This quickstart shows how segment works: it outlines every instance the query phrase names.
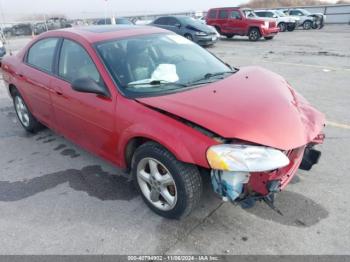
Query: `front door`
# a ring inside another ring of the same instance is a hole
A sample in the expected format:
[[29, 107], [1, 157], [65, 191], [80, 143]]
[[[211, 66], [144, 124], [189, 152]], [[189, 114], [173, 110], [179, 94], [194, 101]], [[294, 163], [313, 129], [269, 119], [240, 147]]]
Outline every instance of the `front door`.
[[229, 27], [231, 32], [234, 34], [242, 35], [244, 32], [244, 27], [245, 23], [243, 21], [243, 17], [242, 17], [240, 12], [236, 10], [231, 10], [233, 11], [230, 11], [228, 22], [228, 27]]
[[57, 127], [61, 133], [79, 144], [95, 153], [108, 159], [112, 158], [115, 151], [115, 138], [114, 134], [115, 126], [115, 113], [116, 97], [104, 97], [95, 94], [78, 92], [72, 89], [71, 85], [74, 80], [84, 78], [91, 78], [98, 84], [106, 87], [103, 80], [92, 59], [84, 47], [76, 42], [64, 38], [60, 52], [57, 71], [58, 77], [51, 82], [51, 86], [56, 91], [52, 97], [54, 110], [56, 118]]

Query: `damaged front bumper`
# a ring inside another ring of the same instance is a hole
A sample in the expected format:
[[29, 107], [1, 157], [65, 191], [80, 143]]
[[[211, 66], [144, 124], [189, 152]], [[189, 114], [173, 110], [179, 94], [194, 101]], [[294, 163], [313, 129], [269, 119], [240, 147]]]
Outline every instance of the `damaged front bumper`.
[[314, 164], [316, 164], [320, 158], [321, 152], [313, 148], [315, 144], [323, 143], [324, 134], [318, 136], [309, 144], [296, 149], [284, 152], [288, 158], [290, 162], [287, 166], [274, 170], [266, 172], [240, 172], [216, 170], [211, 170], [211, 178], [213, 189], [224, 201], [229, 201], [241, 204], [242, 207], [247, 208], [253, 206], [257, 200], [262, 200], [268, 204], [271, 208], [276, 209], [273, 205], [274, 194], [283, 190], [288, 184], [296, 173], [299, 168], [305, 170], [310, 170]]

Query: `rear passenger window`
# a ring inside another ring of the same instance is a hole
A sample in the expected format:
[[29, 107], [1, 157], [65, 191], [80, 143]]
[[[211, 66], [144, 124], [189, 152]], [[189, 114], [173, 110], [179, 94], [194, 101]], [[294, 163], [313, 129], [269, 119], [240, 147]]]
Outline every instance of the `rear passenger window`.
[[209, 18], [214, 19], [216, 18], [217, 14], [217, 10], [211, 10], [209, 13]]
[[58, 42], [58, 38], [45, 38], [47, 39], [40, 40], [30, 47], [29, 52], [28, 50], [26, 62], [31, 65], [37, 68], [48, 72], [52, 72], [52, 66], [54, 58], [55, 50]]
[[65, 39], [62, 45], [59, 62], [59, 70], [58, 74], [67, 81], [72, 82], [77, 79], [82, 78], [86, 78], [88, 77], [92, 79], [97, 83], [101, 83], [100, 75], [96, 67], [91, 58], [84, 48], [78, 44], [72, 41]]
[[228, 17], [228, 11], [226, 10], [220, 10], [219, 13], [219, 18], [222, 19], [227, 19]]

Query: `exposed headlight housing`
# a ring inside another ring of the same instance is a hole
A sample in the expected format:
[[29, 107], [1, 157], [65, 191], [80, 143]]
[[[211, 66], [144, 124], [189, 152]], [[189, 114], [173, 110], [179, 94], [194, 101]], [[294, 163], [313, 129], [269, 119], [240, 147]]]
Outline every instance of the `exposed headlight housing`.
[[210, 147], [207, 151], [207, 159], [212, 169], [228, 171], [255, 172], [260, 172], [269, 171], [283, 167], [289, 165], [289, 159], [284, 153], [279, 150], [264, 146], [243, 145], [237, 144], [223, 144]]
[[206, 36], [208, 35], [204, 32], [196, 32], [195, 35], [200, 36]]

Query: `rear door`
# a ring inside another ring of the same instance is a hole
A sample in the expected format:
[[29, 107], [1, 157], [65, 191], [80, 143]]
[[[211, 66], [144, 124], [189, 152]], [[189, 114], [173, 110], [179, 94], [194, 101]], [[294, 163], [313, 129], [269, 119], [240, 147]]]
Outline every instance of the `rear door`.
[[219, 23], [221, 26], [221, 31], [224, 33], [232, 33], [230, 29], [229, 21], [228, 16], [229, 18], [229, 10], [227, 9], [220, 9], [218, 13], [218, 19]]
[[52, 127], [54, 122], [54, 117], [50, 94], [51, 94], [52, 90], [50, 86], [50, 81], [54, 78], [53, 73], [53, 64], [56, 51], [59, 42], [59, 38], [46, 38], [37, 41], [29, 48], [24, 60], [22, 71], [19, 76], [23, 85], [19, 87], [21, 92], [23, 92], [32, 113], [36, 116], [39, 121], [48, 126]]
[[71, 85], [74, 80], [84, 78], [91, 78], [98, 84], [103, 86], [112, 93], [105, 84], [91, 56], [83, 46], [72, 40], [64, 39], [60, 48], [56, 70], [57, 77], [51, 82], [52, 88], [56, 91], [52, 97], [54, 110], [58, 126], [59, 132], [86, 148], [100, 155], [110, 159], [114, 153], [115, 147], [114, 131], [115, 129], [115, 113], [116, 97], [112, 96], [108, 98], [90, 93], [84, 93], [78, 92], [72, 89]]
[[168, 17], [161, 17], [157, 19], [152, 23], [157, 26], [165, 29], [170, 30], [170, 29], [168, 25]]

